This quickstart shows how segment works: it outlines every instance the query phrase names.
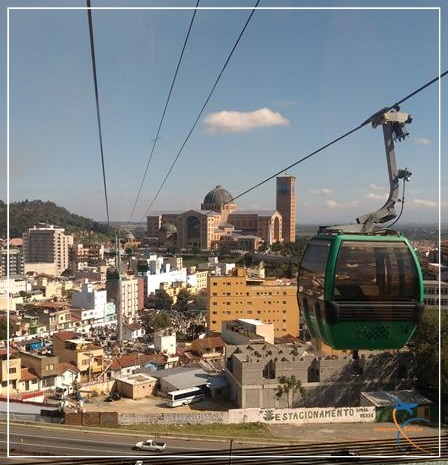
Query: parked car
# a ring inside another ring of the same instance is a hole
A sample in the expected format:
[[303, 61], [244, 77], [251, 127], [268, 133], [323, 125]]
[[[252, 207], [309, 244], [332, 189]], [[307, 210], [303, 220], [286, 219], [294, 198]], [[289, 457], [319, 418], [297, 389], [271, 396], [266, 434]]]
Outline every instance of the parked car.
[[112, 392], [103, 400], [106, 402], [111, 402], [122, 399], [121, 398], [121, 395], [117, 392]]
[[352, 451], [348, 449], [341, 449], [341, 450], [331, 453], [331, 457], [330, 460], [336, 462], [358, 461], [360, 461], [361, 460], [358, 452]]
[[153, 439], [146, 439], [148, 440], [141, 441], [136, 443], [135, 447], [140, 450], [145, 450], [161, 452], [165, 450], [166, 448], [166, 443], [162, 441]]

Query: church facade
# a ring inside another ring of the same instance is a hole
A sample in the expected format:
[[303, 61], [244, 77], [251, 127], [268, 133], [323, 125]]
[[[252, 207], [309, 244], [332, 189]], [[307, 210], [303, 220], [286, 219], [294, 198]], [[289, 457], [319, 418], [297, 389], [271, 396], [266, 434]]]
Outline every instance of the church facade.
[[[233, 196], [221, 186], [217, 186], [207, 193], [199, 210], [194, 209], [186, 211], [166, 212], [152, 212], [147, 217], [147, 235], [161, 246], [175, 246], [181, 249], [197, 247], [203, 250], [211, 250], [226, 247], [230, 249], [257, 250], [261, 244], [270, 245], [276, 242], [289, 241], [290, 237], [285, 238], [282, 232], [284, 228], [283, 224], [285, 220], [279, 210], [264, 210], [238, 211], [236, 203], [232, 202]], [[287, 225], [291, 224], [291, 218], [286, 218]], [[295, 203], [295, 192], [291, 191], [292, 196]]]

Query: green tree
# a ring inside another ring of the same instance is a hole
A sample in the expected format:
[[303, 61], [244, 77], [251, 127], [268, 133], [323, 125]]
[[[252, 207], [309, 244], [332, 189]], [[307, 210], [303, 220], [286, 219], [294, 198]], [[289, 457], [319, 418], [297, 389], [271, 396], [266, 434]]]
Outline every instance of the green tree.
[[156, 290], [155, 294], [154, 307], [155, 309], [164, 310], [171, 310], [173, 305], [173, 299], [166, 291], [162, 289], [163, 290]]
[[[0, 340], [5, 341], [7, 340], [7, 327], [8, 327], [6, 319], [2, 319], [1, 321], [0, 319]], [[13, 334], [14, 328], [14, 326], [10, 319], [9, 324], [9, 330], [10, 338]]]
[[[416, 387], [434, 401], [438, 403], [439, 367], [439, 355], [438, 344], [439, 322], [439, 313], [437, 308], [425, 308], [423, 320], [418, 327], [410, 344], [411, 349], [415, 356], [417, 382]], [[448, 319], [447, 312], [442, 311], [440, 315], [441, 331], [441, 350], [440, 359], [441, 367], [440, 380], [441, 386], [442, 406], [445, 406], [445, 418], [448, 417]]]
[[30, 302], [32, 295], [29, 293], [25, 291], [19, 291], [20, 298], [21, 296], [24, 302]]
[[170, 316], [166, 313], [159, 313], [154, 316], [153, 321], [153, 327], [154, 331], [158, 331], [162, 329], [165, 329], [171, 326], [171, 320]]
[[306, 392], [300, 380], [296, 379], [297, 378], [293, 375], [289, 376], [279, 376], [279, 384], [275, 390], [275, 395], [278, 401], [284, 396], [286, 396], [288, 408], [289, 408], [294, 404], [293, 400], [297, 393], [303, 397], [306, 393]]
[[179, 292], [177, 296], [177, 300], [175, 305], [172, 307], [176, 310], [183, 313], [187, 313], [190, 309], [190, 305], [191, 297], [190, 293], [187, 289], [183, 288]]

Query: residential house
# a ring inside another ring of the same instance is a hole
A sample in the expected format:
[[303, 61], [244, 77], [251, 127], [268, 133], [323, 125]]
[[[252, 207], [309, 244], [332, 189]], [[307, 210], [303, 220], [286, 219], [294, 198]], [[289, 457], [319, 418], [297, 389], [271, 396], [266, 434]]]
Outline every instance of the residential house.
[[123, 327], [123, 339], [126, 340], [136, 340], [144, 336], [145, 332], [141, 325], [139, 323], [135, 322], [134, 323], [128, 324], [124, 324]]
[[[0, 391], [0, 396], [6, 396], [8, 392], [10, 393], [17, 392], [19, 382], [21, 375], [21, 360], [19, 352], [12, 348], [0, 348], [0, 355], [1, 365], [0, 380], [1, 384]], [[9, 358], [9, 367], [8, 364], [8, 356]]]
[[51, 354], [45, 349], [37, 353], [24, 351], [20, 352], [22, 366], [31, 370], [40, 380], [40, 385], [39, 389], [43, 390], [53, 388], [55, 385], [56, 378], [58, 373], [58, 367], [59, 361], [58, 356]]
[[193, 355], [202, 359], [212, 360], [213, 359], [220, 359], [224, 358], [224, 350], [226, 345], [223, 340], [219, 335], [215, 337], [210, 337], [200, 338], [192, 341], [191, 346], [191, 351]]
[[64, 331], [53, 334], [53, 353], [58, 356], [60, 362], [68, 362], [76, 366], [80, 373], [80, 382], [90, 381], [103, 372], [104, 366], [104, 349], [91, 341], [80, 337], [72, 331]]
[[55, 387], [62, 392], [69, 394], [73, 392], [75, 383], [78, 379], [79, 373], [79, 369], [74, 365], [68, 362], [59, 362], [58, 367], [57, 376], [55, 382]]

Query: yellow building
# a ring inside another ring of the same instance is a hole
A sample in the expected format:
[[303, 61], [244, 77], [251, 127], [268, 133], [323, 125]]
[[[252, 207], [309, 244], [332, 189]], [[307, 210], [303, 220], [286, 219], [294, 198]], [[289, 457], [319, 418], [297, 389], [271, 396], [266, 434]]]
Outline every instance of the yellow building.
[[296, 287], [292, 285], [287, 286], [278, 283], [275, 278], [253, 278], [246, 276], [244, 268], [237, 268], [233, 276], [209, 276], [207, 294], [207, 327], [209, 331], [220, 332], [223, 321], [246, 318], [273, 324], [275, 337], [281, 337], [289, 334], [298, 337], [299, 329], [299, 311], [296, 294]]
[[53, 334], [53, 351], [54, 355], [58, 356], [60, 362], [67, 362], [72, 364], [77, 367], [81, 374], [81, 381], [89, 381], [104, 370], [104, 351], [102, 347], [97, 345], [90, 341], [80, 338], [71, 331], [61, 331]]

